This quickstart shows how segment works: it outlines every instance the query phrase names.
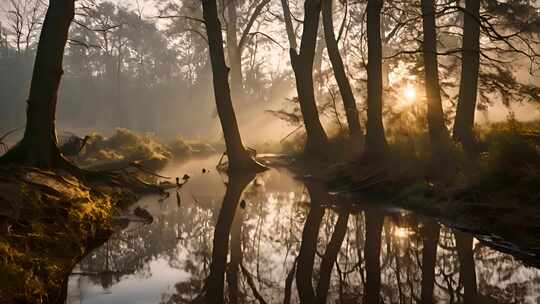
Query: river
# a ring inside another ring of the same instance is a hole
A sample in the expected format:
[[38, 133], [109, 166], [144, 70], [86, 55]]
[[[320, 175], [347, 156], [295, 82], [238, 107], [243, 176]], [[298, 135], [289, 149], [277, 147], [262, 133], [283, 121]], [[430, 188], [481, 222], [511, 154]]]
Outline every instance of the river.
[[160, 174], [172, 176], [190, 175], [188, 182], [179, 190], [172, 190], [167, 198], [147, 196], [130, 208], [143, 207], [155, 217], [152, 223], [133, 222], [118, 228], [109, 240], [85, 257], [74, 269], [69, 279], [67, 303], [301, 303], [378, 303], [521, 303], [540, 303], [540, 270], [526, 265], [510, 255], [495, 250], [475, 236], [440, 224], [437, 220], [365, 199], [337, 197], [328, 193], [323, 185], [314, 181], [304, 182], [297, 179], [286, 169], [272, 169], [255, 176], [225, 176], [214, 170], [218, 159], [211, 157], [168, 166]]

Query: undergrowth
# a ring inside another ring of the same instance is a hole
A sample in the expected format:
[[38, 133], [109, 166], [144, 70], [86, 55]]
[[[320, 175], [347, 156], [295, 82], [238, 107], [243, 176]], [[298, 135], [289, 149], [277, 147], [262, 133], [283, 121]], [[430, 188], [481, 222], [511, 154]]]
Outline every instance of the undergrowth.
[[92, 244], [105, 239], [111, 229], [111, 217], [116, 203], [112, 196], [91, 190], [73, 178], [59, 176], [52, 173], [33, 170], [27, 172], [11, 170], [9, 176], [2, 172], [0, 180], [0, 193], [0, 258], [0, 303], [56, 303], [61, 301], [65, 295], [68, 273]]

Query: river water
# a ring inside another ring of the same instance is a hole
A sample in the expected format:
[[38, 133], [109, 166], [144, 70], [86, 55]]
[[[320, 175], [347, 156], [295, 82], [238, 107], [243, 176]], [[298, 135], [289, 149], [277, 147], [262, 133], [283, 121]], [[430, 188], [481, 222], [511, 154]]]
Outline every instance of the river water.
[[[540, 303], [540, 270], [526, 265], [510, 255], [496, 251], [472, 235], [441, 225], [435, 220], [363, 199], [338, 198], [328, 193], [322, 183], [297, 181], [287, 169], [272, 169], [255, 176], [223, 176], [214, 169], [218, 159], [213, 157], [171, 165], [163, 171], [163, 175], [177, 176], [190, 175], [189, 181], [179, 190], [172, 190], [168, 198], [147, 196], [130, 208], [143, 207], [155, 217], [152, 223], [132, 222], [116, 231], [107, 242], [91, 253], [75, 267], [69, 281], [67, 303], [301, 303], [370, 303]], [[203, 174], [202, 168], [211, 170]]]

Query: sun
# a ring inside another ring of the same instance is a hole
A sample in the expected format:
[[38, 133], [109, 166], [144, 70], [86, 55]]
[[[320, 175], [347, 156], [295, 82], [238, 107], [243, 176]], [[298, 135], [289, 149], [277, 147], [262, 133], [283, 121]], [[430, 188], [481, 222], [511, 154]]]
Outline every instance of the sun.
[[408, 85], [404, 88], [403, 95], [408, 102], [409, 102], [413, 101], [416, 97], [416, 92], [415, 88], [411, 85]]
[[409, 229], [402, 227], [396, 227], [394, 231], [394, 236], [401, 239], [408, 238], [412, 233]]
[[417, 96], [417, 92], [414, 86], [410, 84], [405, 85], [407, 86], [402, 87], [401, 92], [401, 98], [399, 98], [397, 105], [402, 108], [406, 108], [412, 105], [416, 100]]

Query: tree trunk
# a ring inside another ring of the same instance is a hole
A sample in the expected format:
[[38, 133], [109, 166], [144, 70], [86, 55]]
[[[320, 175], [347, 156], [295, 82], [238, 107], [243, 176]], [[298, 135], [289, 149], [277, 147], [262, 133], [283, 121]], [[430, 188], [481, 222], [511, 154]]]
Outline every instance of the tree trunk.
[[480, 26], [478, 22], [479, 16], [480, 0], [465, 0], [466, 5], [464, 15], [462, 54], [462, 66], [458, 102], [454, 125], [453, 134], [454, 139], [458, 141], [470, 152], [474, 150], [475, 140], [473, 131], [474, 125], [474, 118], [476, 106], [480, 58], [479, 50]]
[[289, 6], [288, 5], [288, 0], [281, 0], [282, 7], [284, 15], [284, 21], [286, 29], [287, 36], [289, 41], [289, 48], [293, 50], [296, 50], [297, 46], [295, 33], [293, 28], [291, 15]]
[[229, 298], [229, 304], [234, 304], [238, 303], [240, 294], [239, 289], [239, 273], [243, 258], [241, 237], [243, 220], [244, 218], [244, 210], [237, 208], [232, 225], [230, 239], [230, 261], [226, 271], [227, 275], [228, 288]]
[[[313, 68], [314, 82], [315, 100], [319, 100], [323, 96], [322, 92], [324, 80], [323, 77], [323, 72], [322, 68], [323, 58], [324, 49], [326, 48], [326, 44], [324, 38], [324, 32], [321, 24], [319, 24], [319, 28], [318, 30], [316, 46], [314, 56], [314, 63]], [[322, 0], [320, 0], [322, 6]]]
[[331, 238], [321, 262], [320, 272], [320, 276], [317, 288], [317, 302], [315, 303], [322, 304], [327, 303], [327, 297], [334, 265], [336, 261], [348, 228], [349, 211], [341, 209], [339, 213], [338, 219], [335, 225]]
[[387, 153], [387, 143], [385, 137], [382, 119], [382, 50], [380, 29], [381, 23], [381, 17], [380, 15], [383, 4], [383, 0], [368, 0], [367, 7], [367, 26], [368, 48], [368, 63], [367, 72], [368, 76], [367, 95], [367, 120], [366, 141], [365, 158], [381, 158]]
[[297, 262], [296, 283], [300, 299], [300, 303], [307, 304], [312, 304], [315, 300], [315, 293], [312, 285], [314, 261], [317, 248], [317, 242], [321, 223], [325, 213], [325, 210], [321, 204], [326, 194], [320, 189], [324, 189], [319, 185], [307, 184], [306, 186], [308, 190], [311, 202], [310, 210], [307, 216], [302, 234], [302, 238]]
[[62, 156], [58, 148], [55, 125], [58, 90], [63, 72], [62, 65], [65, 46], [67, 41], [69, 28], [74, 16], [74, 0], [51, 0], [49, 4], [41, 32], [34, 65], [33, 73], [27, 106], [27, 118], [26, 127], [23, 139], [0, 160], [4, 162], [12, 162], [44, 168], [64, 167], [69, 164]]
[[366, 266], [366, 288], [365, 303], [376, 304], [380, 304], [381, 278], [381, 266], [380, 262], [381, 240], [381, 236], [384, 218], [380, 211], [373, 210], [375, 211], [365, 211], [366, 237], [366, 241], [364, 249], [364, 253]]
[[[305, 16], [302, 36], [299, 53], [293, 48], [291, 43], [290, 54], [292, 67], [295, 75], [298, 97], [306, 131], [307, 139], [305, 149], [305, 153], [312, 156], [324, 154], [328, 139], [320, 121], [314, 93], [313, 70], [319, 20], [319, 16], [321, 11], [321, 5], [320, 0], [306, 0], [304, 4]], [[295, 39], [294, 36], [288, 40]]]
[[217, 7], [216, 0], [202, 0], [203, 11], [203, 15], [206, 25], [209, 47], [210, 59], [212, 67], [214, 91], [218, 115], [220, 119], [224, 135], [229, 163], [228, 171], [250, 171], [263, 169], [263, 167], [252, 159], [244, 147], [241, 138], [232, 102], [228, 79], [229, 69], [225, 63], [221, 25], [217, 13]]
[[245, 188], [251, 181], [255, 177], [252, 175], [231, 175], [219, 214], [214, 232], [212, 255], [212, 260], [210, 266], [210, 273], [207, 279], [206, 299], [205, 303], [212, 304], [219, 304], [224, 303], [224, 279], [227, 263], [227, 256], [229, 249], [229, 238], [240, 198]]
[[423, 21], [423, 54], [425, 73], [425, 88], [426, 92], [428, 113], [427, 114], [428, 126], [431, 142], [434, 147], [440, 147], [449, 141], [449, 135], [445, 125], [440, 90], [438, 69], [437, 40], [435, 14], [435, 5], [434, 0], [421, 0], [422, 15]]
[[458, 252], [460, 280], [464, 289], [464, 304], [470, 304], [477, 303], [477, 289], [475, 265], [473, 250], [473, 236], [459, 231], [455, 231], [454, 233], [456, 241], [456, 247]]
[[354, 95], [345, 71], [344, 65], [340, 54], [337, 40], [334, 33], [332, 7], [333, 0], [322, 0], [323, 2], [322, 12], [324, 33], [328, 53], [332, 66], [334, 72], [334, 76], [338, 85], [343, 101], [351, 139], [356, 140], [362, 140], [362, 130], [360, 125], [356, 103]]
[[241, 53], [237, 36], [237, 0], [227, 0], [227, 14], [228, 20], [226, 29], [227, 45], [228, 56], [231, 74], [230, 76], [232, 97], [236, 100], [243, 100], [243, 81], [241, 61]]
[[434, 304], [433, 296], [435, 281], [435, 274], [436, 258], [439, 236], [439, 226], [434, 220], [430, 219], [425, 222], [423, 237], [422, 267], [421, 296], [421, 304]]

